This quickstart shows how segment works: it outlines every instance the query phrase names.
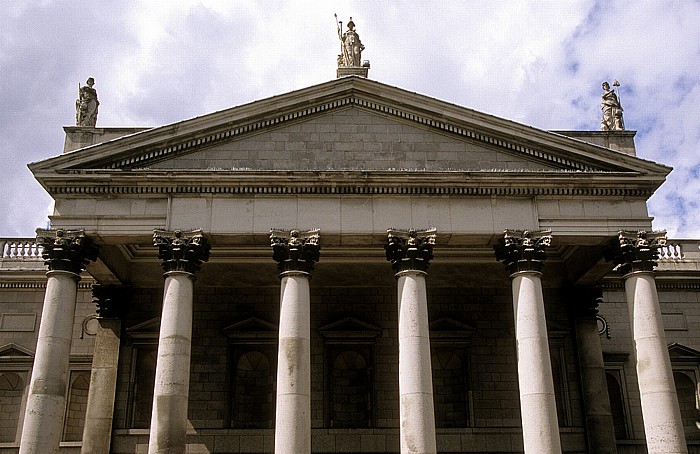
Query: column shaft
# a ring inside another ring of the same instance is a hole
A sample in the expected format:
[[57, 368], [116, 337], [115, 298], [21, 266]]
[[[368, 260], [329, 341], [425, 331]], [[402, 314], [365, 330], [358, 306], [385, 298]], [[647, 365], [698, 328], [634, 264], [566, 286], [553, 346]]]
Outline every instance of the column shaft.
[[66, 271], [49, 271], [36, 352], [26, 409], [20, 447], [20, 454], [44, 454], [57, 453], [62, 436], [66, 402], [66, 394], [69, 376], [69, 364], [77, 291], [77, 284], [80, 278], [77, 274]]
[[158, 350], [152, 415], [150, 429], [149, 454], [185, 454], [186, 440], [191, 348], [193, 297], [193, 274], [182, 271], [170, 271], [165, 274], [165, 285]]
[[561, 454], [561, 446], [557, 416], [546, 323], [540, 273], [535, 271], [520, 271], [512, 275], [512, 286], [518, 361], [518, 373], [523, 431], [524, 449], [526, 454]]
[[585, 412], [586, 430], [589, 454], [616, 454], [617, 450], [612, 416], [605, 373], [601, 344], [598, 332], [597, 321], [594, 316], [578, 316], [575, 321], [575, 329], [582, 387], [582, 394]]
[[109, 454], [111, 439], [120, 346], [121, 319], [98, 319], [99, 326], [96, 334], [87, 407], [81, 453], [88, 454]]
[[674, 382], [668, 350], [666, 343], [657, 291], [653, 272], [645, 271], [636, 271], [625, 276], [625, 286], [636, 357], [636, 365], [647, 445], [649, 453], [684, 454], [688, 453]]
[[398, 323], [399, 349], [400, 434], [402, 454], [417, 453], [426, 454], [437, 453], [436, 441], [429, 331], [425, 271], [403, 271], [398, 274], [398, 289], [399, 319]]
[[277, 373], [277, 391], [275, 437], [275, 454], [307, 454], [311, 452], [310, 380], [310, 304], [309, 275], [305, 272], [290, 271], [282, 274], [281, 283], [278, 362]]

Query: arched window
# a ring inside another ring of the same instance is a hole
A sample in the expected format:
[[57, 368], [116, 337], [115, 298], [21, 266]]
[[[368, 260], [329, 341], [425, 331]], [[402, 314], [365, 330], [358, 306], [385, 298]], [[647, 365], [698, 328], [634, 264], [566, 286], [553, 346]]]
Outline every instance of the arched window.
[[626, 415], [624, 397], [620, 377], [615, 369], [610, 371], [606, 371], [606, 376], [607, 386], [614, 426], [616, 440], [625, 440], [629, 438], [629, 434]]
[[252, 429], [269, 428], [273, 427], [275, 394], [274, 386], [275, 378], [275, 370], [268, 354], [258, 350], [254, 349], [241, 353], [236, 360], [232, 386], [233, 390], [231, 414], [231, 423], [233, 427]]
[[371, 426], [371, 383], [369, 363], [363, 348], [357, 348], [345, 347], [344, 351], [334, 352], [331, 367], [331, 427], [338, 428], [365, 428]]
[[0, 403], [2, 407], [2, 412], [0, 412], [0, 442], [15, 442], [16, 438], [23, 392], [24, 392], [24, 381], [17, 373], [11, 372], [2, 372], [0, 375]]
[[692, 433], [697, 431], [696, 424], [696, 386], [689, 374], [683, 371], [674, 371], [673, 375], [682, 421], [687, 433]]
[[86, 414], [90, 377], [90, 371], [77, 371], [71, 373], [71, 384], [69, 388], [64, 426], [63, 441], [81, 441]]
[[467, 384], [467, 371], [464, 348], [458, 348], [443, 346], [431, 348], [431, 356], [436, 428], [456, 428], [469, 427]]

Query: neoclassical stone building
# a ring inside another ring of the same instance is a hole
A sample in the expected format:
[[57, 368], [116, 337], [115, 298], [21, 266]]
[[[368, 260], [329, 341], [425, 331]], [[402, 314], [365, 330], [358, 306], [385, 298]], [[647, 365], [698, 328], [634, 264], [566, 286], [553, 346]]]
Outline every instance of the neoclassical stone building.
[[0, 453], [471, 453], [662, 453], [700, 452], [694, 411], [700, 361], [700, 241], [672, 240], [652, 231], [646, 201], [663, 182], [671, 168], [636, 157], [632, 131], [543, 131], [350, 74], [326, 83], [162, 127], [149, 129], [67, 127], [64, 153], [28, 166], [56, 203], [50, 230], [38, 230], [36, 239], [4, 239], [0, 276]]

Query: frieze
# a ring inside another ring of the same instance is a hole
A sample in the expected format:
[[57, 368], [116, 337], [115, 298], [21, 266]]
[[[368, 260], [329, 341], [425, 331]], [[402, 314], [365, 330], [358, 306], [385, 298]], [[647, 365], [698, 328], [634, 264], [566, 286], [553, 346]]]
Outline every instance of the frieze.
[[393, 269], [396, 273], [412, 270], [426, 272], [433, 257], [433, 247], [436, 242], [436, 229], [418, 230], [413, 229], [405, 230], [391, 228], [387, 230], [387, 242], [385, 246], [386, 258], [390, 262]]

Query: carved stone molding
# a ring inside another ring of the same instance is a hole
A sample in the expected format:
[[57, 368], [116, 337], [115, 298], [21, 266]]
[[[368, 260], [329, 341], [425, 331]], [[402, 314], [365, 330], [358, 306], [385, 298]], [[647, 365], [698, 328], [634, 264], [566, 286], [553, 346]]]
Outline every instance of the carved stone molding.
[[525, 271], [535, 271], [540, 272], [543, 268], [546, 255], [544, 248], [550, 246], [552, 239], [551, 230], [534, 231], [524, 230], [510, 230], [508, 229], [504, 231], [504, 235], [494, 247], [496, 259], [504, 264], [508, 273], [511, 275], [518, 272]]
[[407, 230], [402, 230], [391, 228], [387, 230], [387, 244], [385, 245], [386, 257], [391, 263], [393, 270], [398, 273], [402, 271], [415, 270], [426, 272], [433, 257], [433, 247], [436, 242], [436, 229], [418, 230], [411, 229]]
[[273, 259], [278, 262], [278, 270], [282, 273], [293, 271], [299, 271], [309, 273], [314, 269], [314, 264], [320, 259], [320, 247], [319, 243], [320, 237], [318, 229], [301, 232], [295, 229], [291, 230], [271, 229], [270, 234], [271, 246], [273, 249]]
[[97, 318], [106, 319], [117, 319], [122, 317], [126, 310], [131, 289], [131, 286], [115, 285], [109, 285], [93, 284], [92, 289], [92, 300], [96, 307]]
[[640, 231], [619, 231], [618, 237], [611, 241], [609, 245], [603, 253], [607, 261], [612, 261], [616, 266], [616, 270], [625, 274], [637, 271], [653, 271], [657, 264], [659, 252], [658, 248], [666, 245], [667, 240], [665, 231], [654, 232]]
[[200, 269], [202, 262], [208, 261], [210, 253], [210, 246], [201, 229], [186, 231], [179, 230], [169, 231], [155, 229], [153, 239], [154, 245], [159, 248], [158, 258], [162, 260], [162, 267], [166, 272], [177, 271], [182, 271], [194, 274]]
[[42, 249], [42, 257], [46, 266], [52, 271], [68, 271], [79, 275], [85, 268], [88, 262], [97, 260], [99, 248], [90, 238], [86, 236], [84, 230], [56, 230], [36, 229], [37, 243]]

